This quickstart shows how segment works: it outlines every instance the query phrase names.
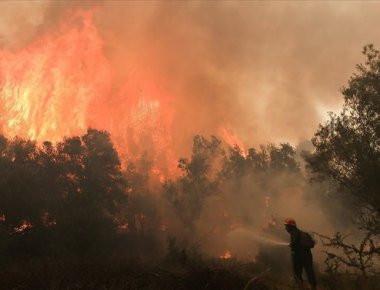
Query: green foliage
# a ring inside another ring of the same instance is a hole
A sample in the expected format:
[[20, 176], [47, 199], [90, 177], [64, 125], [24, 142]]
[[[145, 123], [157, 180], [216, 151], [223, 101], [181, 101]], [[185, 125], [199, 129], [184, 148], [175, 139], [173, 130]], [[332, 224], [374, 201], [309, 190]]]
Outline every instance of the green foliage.
[[358, 210], [364, 210], [366, 220], [361, 224], [367, 226], [380, 226], [380, 197], [379, 193], [380, 187], [380, 53], [371, 45], [364, 47], [363, 53], [366, 57], [366, 62], [357, 66], [357, 72], [350, 79], [347, 86], [341, 90], [344, 97], [344, 104], [342, 112], [338, 115], [330, 113], [330, 119], [325, 124], [320, 126], [312, 140], [316, 152], [305, 157], [309, 168], [315, 176], [320, 179], [329, 180], [338, 187], [338, 191], [343, 192], [353, 199], [353, 204], [358, 205]]

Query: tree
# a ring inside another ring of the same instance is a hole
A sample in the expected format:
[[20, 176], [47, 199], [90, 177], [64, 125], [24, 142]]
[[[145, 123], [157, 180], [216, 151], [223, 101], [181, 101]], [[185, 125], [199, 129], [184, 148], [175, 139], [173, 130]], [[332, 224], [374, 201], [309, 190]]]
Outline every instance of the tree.
[[329, 181], [335, 186], [337, 191], [345, 194], [352, 199], [353, 203], [357, 205], [357, 209], [364, 213], [360, 222], [363, 227], [375, 229], [380, 233], [380, 53], [371, 45], [366, 45], [363, 50], [366, 60], [364, 64], [357, 65], [357, 71], [349, 80], [347, 86], [342, 89], [344, 100], [343, 109], [340, 114], [330, 113], [330, 118], [326, 123], [320, 126], [312, 140], [315, 150], [312, 154], [305, 155], [307, 164], [315, 178]]
[[364, 278], [371, 274], [378, 274], [378, 265], [380, 249], [378, 246], [378, 241], [373, 233], [367, 233], [357, 246], [351, 242], [346, 241], [348, 235], [344, 236], [338, 232], [332, 237], [330, 237], [315, 233], [321, 240], [322, 244], [327, 250], [322, 251], [326, 254], [325, 263], [327, 267], [326, 272], [332, 274], [336, 274], [339, 270], [340, 266], [346, 266], [346, 272], [348, 267], [355, 272], [361, 274]]
[[143, 154], [142, 156], [133, 162], [129, 161], [127, 164], [124, 174], [127, 181], [128, 202], [127, 209], [123, 213], [125, 221], [128, 225], [128, 229], [129, 233], [143, 236], [152, 235], [158, 231], [159, 231], [160, 221], [158, 210], [158, 196], [150, 187], [150, 176], [152, 168], [152, 161], [148, 158], [147, 154]]
[[249, 148], [246, 156], [239, 147], [230, 148], [230, 152], [225, 158], [221, 174], [227, 179], [241, 177], [248, 174], [262, 175], [261, 178], [263, 179], [267, 176], [272, 176], [277, 174], [288, 173], [286, 174], [292, 173], [296, 174], [300, 173], [299, 164], [296, 162], [295, 157], [296, 152], [294, 148], [287, 143], [283, 143], [278, 146], [269, 143], [269, 144], [260, 146], [260, 150], [256, 150], [255, 148]]
[[83, 253], [102, 250], [106, 250], [107, 246], [116, 232], [117, 226], [115, 222], [117, 215], [127, 201], [126, 184], [121, 168], [119, 158], [107, 132], [89, 129], [86, 134], [80, 137], [70, 137], [57, 145], [57, 161], [61, 170], [61, 203], [55, 215], [58, 244], [62, 242], [64, 247], [68, 247], [71, 252]]
[[182, 172], [182, 176], [175, 181], [169, 181], [164, 186], [164, 193], [169, 202], [173, 205], [185, 227], [192, 228], [194, 221], [198, 219], [202, 210], [204, 200], [216, 191], [217, 187], [217, 182], [218, 166], [225, 154], [220, 140], [213, 136], [210, 141], [198, 135], [193, 138], [193, 144], [192, 155], [190, 160], [184, 158], [179, 160], [178, 166]]
[[123, 176], [117, 152], [113, 147], [109, 134], [106, 132], [89, 129], [85, 135], [66, 139], [55, 146], [48, 141], [39, 146], [36, 142], [16, 138], [9, 140], [0, 135], [0, 250], [9, 256], [38, 255], [48, 254], [52, 251], [63, 254], [65, 249], [72, 253], [83, 254], [90, 252], [108, 250], [106, 246], [113, 241], [117, 232], [116, 217], [127, 201], [125, 176]]

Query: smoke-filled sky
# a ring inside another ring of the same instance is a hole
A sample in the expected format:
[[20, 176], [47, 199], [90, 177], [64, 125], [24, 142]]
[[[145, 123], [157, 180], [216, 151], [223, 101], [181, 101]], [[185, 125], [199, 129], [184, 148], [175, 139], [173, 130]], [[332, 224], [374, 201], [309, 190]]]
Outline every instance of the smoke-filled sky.
[[[356, 64], [362, 62], [362, 47], [370, 42], [380, 48], [380, 2], [326, 2], [182, 1], [164, 2], [145, 1], [1, 1], [0, 6], [0, 132], [11, 137], [17, 135], [42, 141], [48, 139], [56, 141], [64, 136], [83, 133], [89, 126], [109, 131], [122, 157], [137, 156], [147, 150], [152, 162], [152, 172], [161, 178], [169, 176], [175, 170], [178, 158], [188, 156], [194, 134], [217, 135], [230, 144], [237, 143], [245, 148], [269, 142], [289, 142], [296, 145], [312, 137], [320, 122], [326, 120], [328, 111], [339, 111], [342, 104], [340, 89], [354, 72]], [[290, 176], [285, 175], [268, 181], [269, 188], [265, 188], [248, 176], [244, 184], [224, 189], [221, 201], [210, 198], [197, 224], [198, 236], [202, 236], [217, 224], [226, 223], [226, 217], [219, 212], [227, 209], [226, 214], [231, 221], [247, 218], [247, 229], [260, 231], [261, 222], [272, 211], [280, 216], [291, 216], [302, 221], [302, 227], [325, 232], [332, 229], [318, 204], [305, 202], [305, 197], [310, 189], [303, 180], [292, 181]], [[229, 233], [230, 247], [245, 249], [239, 242], [249, 240], [247, 234], [239, 230]], [[204, 244], [208, 251], [223, 251], [226, 240], [217, 234]], [[270, 205], [264, 206], [264, 198], [273, 194]], [[161, 206], [168, 220], [176, 222], [167, 212], [166, 206]]]
[[[155, 89], [142, 91], [154, 95], [157, 87], [165, 97], [163, 114], [170, 114], [170, 118], [163, 123], [170, 137], [164, 145], [173, 147], [174, 155], [186, 154], [194, 134], [218, 134], [240, 139], [246, 147], [268, 142], [290, 142], [295, 144], [311, 137], [320, 122], [326, 118], [327, 111], [338, 110], [343, 100], [339, 91], [354, 71], [355, 64], [363, 61], [361, 51], [364, 44], [373, 43], [379, 48], [380, 42], [380, 2], [264, 2], [245, 1], [203, 2], [167, 1], [161, 2], [145, 1], [68, 2], [50, 1], [2, 1], [0, 5], [0, 38], [1, 58], [15, 59], [0, 67], [0, 76], [3, 83], [7, 79], [8, 67], [20, 61], [19, 54], [37, 50], [39, 38], [49, 36], [53, 39], [63, 33], [62, 23], [73, 26], [77, 20], [68, 20], [74, 11], [92, 9], [95, 29], [102, 41], [101, 52], [105, 59], [99, 59], [99, 66], [89, 66], [95, 74], [102, 75], [102, 67], [110, 71], [103, 74], [112, 80], [102, 96], [89, 103], [102, 102], [98, 107], [72, 104], [74, 110], [87, 110], [84, 125], [96, 126], [102, 123], [128, 122], [121, 117], [125, 106], [120, 88], [132, 83], [146, 77]], [[105, 109], [107, 113], [104, 120], [98, 117], [99, 106]], [[17, 128], [31, 122], [26, 116]], [[141, 87], [137, 87], [125, 94], [139, 93]], [[155, 110], [151, 102], [146, 111]], [[130, 125], [137, 117], [134, 118], [127, 118]], [[57, 115], [58, 106], [53, 111]], [[62, 115], [67, 116], [67, 108]], [[77, 56], [79, 62], [82, 56]]]

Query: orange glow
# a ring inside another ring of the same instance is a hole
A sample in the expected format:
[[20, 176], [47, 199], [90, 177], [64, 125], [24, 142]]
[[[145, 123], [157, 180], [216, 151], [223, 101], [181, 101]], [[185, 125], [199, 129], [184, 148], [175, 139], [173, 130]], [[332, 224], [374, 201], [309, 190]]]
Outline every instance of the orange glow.
[[[69, 19], [67, 24], [62, 24], [59, 33], [53, 35], [45, 34], [25, 48], [14, 52], [5, 50], [0, 50], [0, 78], [1, 122], [2, 130], [8, 135], [12, 136], [17, 135], [38, 140], [49, 140], [56, 141], [67, 135], [82, 133], [89, 126], [87, 111], [92, 101], [106, 94], [109, 89], [112, 76], [111, 69], [102, 53], [102, 41], [92, 23], [92, 12], [78, 12]], [[82, 20], [80, 26], [71, 24], [78, 19]]]
[[[42, 33], [26, 46], [18, 50], [0, 49], [0, 132], [9, 137], [19, 136], [42, 142], [46, 140], [56, 142], [67, 136], [83, 134], [89, 127], [109, 131], [122, 160], [132, 159], [146, 152], [153, 163], [153, 174], [162, 184], [166, 177], [176, 175], [178, 156], [175, 156], [171, 131], [173, 123], [174, 109], [172, 105], [175, 98], [167, 89], [165, 78], [136, 60], [131, 59], [127, 76], [122, 80], [116, 77], [116, 72], [104, 53], [103, 39], [94, 23], [96, 9], [71, 11], [55, 31]], [[243, 149], [241, 142], [229, 129], [222, 129], [221, 136], [230, 146], [236, 144]]]
[[223, 253], [224, 254], [219, 257], [222, 259], [228, 259], [232, 258], [232, 255], [230, 251], [228, 250], [227, 250]]
[[160, 169], [154, 167], [152, 170], [152, 173], [156, 175], [158, 178], [161, 184], [164, 184], [166, 180], [166, 178], [164, 174], [162, 173]]
[[219, 132], [220, 135], [224, 142], [226, 142], [229, 146], [233, 147], [238, 146], [240, 149], [244, 158], [246, 155], [245, 148], [242, 142], [238, 137], [237, 135], [233, 133], [233, 132], [228, 126], [226, 127], [222, 126], [224, 127], [220, 127]]
[[129, 228], [129, 224], [128, 223], [124, 223], [119, 225], [118, 224], [118, 228], [120, 233], [127, 232], [128, 232]]
[[[84, 133], [88, 126], [109, 131], [121, 156], [126, 157], [135, 156], [145, 151], [153, 152], [150, 157], [164, 168], [168, 168], [173, 157], [169, 147], [171, 140], [169, 129], [172, 121], [172, 110], [169, 105], [170, 96], [158, 85], [160, 79], [151, 72], [135, 69], [122, 85], [115, 85], [113, 69], [103, 52], [103, 41], [93, 22], [95, 10], [73, 12], [60, 27], [57, 33], [45, 33], [25, 48], [16, 51], [0, 50], [0, 130], [8, 136], [19, 136], [40, 141], [48, 140], [57, 141], [66, 136]], [[162, 171], [158, 177], [162, 180]]]
[[18, 227], [14, 228], [14, 231], [20, 233], [18, 232], [23, 232], [23, 231], [32, 227], [32, 224], [30, 222], [26, 221], [22, 221], [21, 225]]

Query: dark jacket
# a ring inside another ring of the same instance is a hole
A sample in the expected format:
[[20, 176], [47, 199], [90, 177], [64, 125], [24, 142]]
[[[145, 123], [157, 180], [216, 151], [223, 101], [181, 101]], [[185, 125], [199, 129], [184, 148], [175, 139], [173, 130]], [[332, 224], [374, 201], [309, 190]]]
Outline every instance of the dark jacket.
[[316, 284], [317, 284], [313, 266], [312, 256], [310, 248], [302, 247], [301, 242], [301, 231], [297, 228], [293, 228], [290, 232], [291, 241], [290, 244], [292, 256], [293, 270], [296, 281], [300, 282], [302, 284], [303, 278], [302, 280], [302, 275], [303, 269], [305, 269], [309, 282], [312, 287], [312, 289], [316, 289]]
[[311, 250], [308, 248], [303, 247], [302, 248], [300, 238], [301, 240], [301, 232], [298, 228], [294, 228], [290, 233], [290, 237], [291, 239], [290, 244], [292, 255], [301, 256], [307, 256], [311, 255]]

